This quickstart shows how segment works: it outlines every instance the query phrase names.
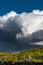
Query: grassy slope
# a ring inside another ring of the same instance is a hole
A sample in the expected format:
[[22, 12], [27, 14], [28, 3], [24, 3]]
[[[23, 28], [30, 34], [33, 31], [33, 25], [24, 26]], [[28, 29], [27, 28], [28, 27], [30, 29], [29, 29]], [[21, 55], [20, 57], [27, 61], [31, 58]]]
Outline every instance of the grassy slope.
[[16, 59], [16, 60], [19, 59], [17, 60], [22, 60], [26, 58], [29, 59], [29, 56], [31, 56], [30, 61], [38, 62], [36, 61], [41, 62], [43, 62], [43, 48], [39, 48], [37, 49], [31, 50], [22, 52], [16, 53], [12, 53], [0, 52], [0, 58], [4, 56], [6, 56], [7, 60], [8, 60], [12, 61]]

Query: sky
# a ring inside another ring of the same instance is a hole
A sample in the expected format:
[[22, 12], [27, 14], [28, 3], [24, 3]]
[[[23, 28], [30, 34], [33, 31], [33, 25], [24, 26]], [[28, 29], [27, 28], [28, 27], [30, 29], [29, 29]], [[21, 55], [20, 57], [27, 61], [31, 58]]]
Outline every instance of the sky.
[[43, 10], [43, 0], [0, 0], [0, 15], [3, 15], [11, 11], [14, 11], [18, 13], [27, 12], [32, 12], [30, 11], [38, 9]]
[[30, 49], [35, 48], [43, 47], [43, 0], [0, 0], [0, 51], [3, 52], [1, 51], [6, 52], [4, 51], [9, 52], [21, 51]]

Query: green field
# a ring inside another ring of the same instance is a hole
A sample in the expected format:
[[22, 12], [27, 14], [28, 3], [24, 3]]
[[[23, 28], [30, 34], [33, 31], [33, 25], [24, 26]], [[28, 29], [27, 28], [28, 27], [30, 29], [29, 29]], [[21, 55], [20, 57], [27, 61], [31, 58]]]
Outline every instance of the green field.
[[5, 60], [8, 61], [25, 61], [25, 60], [30, 62], [34, 61], [32, 62], [43, 62], [43, 48], [37, 48], [39, 49], [27, 50], [29, 51], [17, 52], [12, 52], [14, 53], [8, 52], [0, 52], [0, 59], [1, 61]]

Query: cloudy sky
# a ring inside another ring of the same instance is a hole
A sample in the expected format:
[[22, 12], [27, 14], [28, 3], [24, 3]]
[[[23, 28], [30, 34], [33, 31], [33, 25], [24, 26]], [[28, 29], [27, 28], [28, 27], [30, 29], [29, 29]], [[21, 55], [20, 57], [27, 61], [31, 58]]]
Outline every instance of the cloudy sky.
[[24, 0], [0, 0], [0, 51], [6, 51], [7, 53], [7, 51], [11, 52], [16, 51], [21, 51], [29, 49], [43, 47], [43, 0], [26, 0], [28, 1]]

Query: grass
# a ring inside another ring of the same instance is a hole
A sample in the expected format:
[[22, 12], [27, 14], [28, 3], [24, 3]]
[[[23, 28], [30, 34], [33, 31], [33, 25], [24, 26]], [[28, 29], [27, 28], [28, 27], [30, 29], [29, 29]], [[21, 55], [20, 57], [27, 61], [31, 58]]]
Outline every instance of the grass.
[[[7, 53], [9, 52], [0, 52], [0, 60], [5, 60], [5, 56], [6, 57], [6, 61], [16, 61], [14, 60], [18, 61], [28, 59], [28, 62], [30, 59], [30, 63], [31, 61], [36, 62], [43, 62], [43, 48], [40, 48], [36, 49], [26, 51], [17, 53], [19, 52], [15, 53], [17, 52], [10, 53], [12, 52]], [[29, 57], [30, 57], [31, 58], [29, 58]]]

